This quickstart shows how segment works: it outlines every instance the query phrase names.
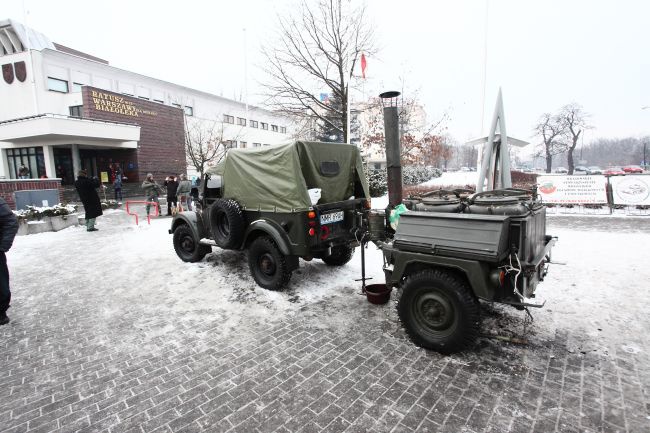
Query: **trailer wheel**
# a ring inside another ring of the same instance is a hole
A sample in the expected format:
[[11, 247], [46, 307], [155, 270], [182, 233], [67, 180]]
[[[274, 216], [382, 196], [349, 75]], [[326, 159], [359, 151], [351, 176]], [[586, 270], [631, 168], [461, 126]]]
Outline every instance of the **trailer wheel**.
[[285, 257], [282, 253], [273, 239], [267, 236], [262, 236], [255, 239], [250, 246], [248, 250], [248, 262], [250, 271], [256, 283], [263, 288], [270, 290], [280, 290], [286, 287], [292, 274], [289, 268]]
[[332, 247], [331, 254], [327, 256], [322, 258], [323, 262], [329, 266], [342, 266], [348, 263], [352, 259], [354, 252], [354, 248], [349, 245], [341, 245]]
[[408, 276], [404, 284], [403, 291], [397, 307], [400, 319], [407, 333], [413, 342], [419, 346], [446, 354], [457, 352], [467, 348], [475, 339], [479, 331], [480, 319], [480, 310], [479, 305], [465, 282], [445, 271], [428, 269]]
[[210, 211], [210, 220], [213, 238], [216, 244], [220, 247], [226, 249], [230, 249], [239, 247], [243, 240], [245, 224], [240, 206], [236, 201], [228, 199], [218, 199], [212, 205]]
[[211, 247], [206, 245], [201, 245], [198, 239], [195, 239], [193, 232], [187, 224], [181, 224], [176, 227], [173, 233], [173, 243], [175, 251], [180, 259], [186, 262], [197, 262], [202, 260], [207, 254], [211, 252]]

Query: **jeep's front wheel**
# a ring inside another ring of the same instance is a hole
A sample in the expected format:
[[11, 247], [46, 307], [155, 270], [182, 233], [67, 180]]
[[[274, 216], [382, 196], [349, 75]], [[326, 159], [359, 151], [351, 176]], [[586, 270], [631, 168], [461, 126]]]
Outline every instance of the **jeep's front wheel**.
[[399, 317], [407, 333], [413, 342], [419, 346], [446, 354], [457, 352], [467, 348], [474, 340], [479, 332], [480, 312], [479, 305], [465, 282], [444, 270], [429, 270], [421, 271], [407, 277], [397, 308]]
[[323, 262], [330, 266], [342, 266], [346, 264], [351, 260], [354, 253], [354, 247], [347, 245], [340, 245], [332, 247], [331, 254], [322, 258]]
[[179, 258], [185, 262], [197, 262], [203, 259], [211, 250], [210, 246], [200, 244], [197, 238], [196, 240], [190, 227], [186, 224], [181, 224], [176, 227], [173, 233], [173, 243], [175, 251]]
[[263, 288], [271, 290], [280, 290], [286, 287], [292, 274], [288, 267], [286, 259], [272, 238], [266, 236], [262, 236], [255, 239], [251, 244], [248, 250], [248, 262], [251, 273], [256, 283]]

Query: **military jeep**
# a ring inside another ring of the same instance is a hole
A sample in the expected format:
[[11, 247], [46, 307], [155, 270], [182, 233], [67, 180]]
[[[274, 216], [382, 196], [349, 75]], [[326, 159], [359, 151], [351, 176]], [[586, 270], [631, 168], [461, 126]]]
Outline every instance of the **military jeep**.
[[341, 266], [350, 261], [361, 236], [370, 202], [370, 197], [359, 151], [354, 145], [300, 141], [295, 143], [251, 149], [230, 149], [222, 162], [203, 176], [197, 211], [179, 213], [174, 218], [169, 232], [173, 235], [174, 248], [181, 261], [196, 262], [212, 251], [213, 243], [223, 249], [246, 250], [251, 274], [258, 285], [269, 290], [278, 290], [287, 286], [293, 271], [299, 267], [299, 258], [306, 260], [317, 258], [331, 266]]

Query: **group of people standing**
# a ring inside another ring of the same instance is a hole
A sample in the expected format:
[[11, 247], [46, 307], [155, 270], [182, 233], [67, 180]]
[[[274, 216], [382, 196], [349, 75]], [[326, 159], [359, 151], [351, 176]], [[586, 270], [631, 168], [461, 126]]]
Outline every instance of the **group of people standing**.
[[180, 181], [173, 175], [166, 177], [162, 187], [154, 180], [152, 173], [148, 173], [146, 179], [141, 185], [145, 192], [145, 198], [148, 203], [145, 208], [148, 216], [150, 212], [151, 203], [155, 203], [159, 205], [159, 195], [166, 192], [167, 204], [167, 215], [170, 216], [173, 209], [184, 210], [192, 210], [191, 182], [184, 173], [180, 175]]

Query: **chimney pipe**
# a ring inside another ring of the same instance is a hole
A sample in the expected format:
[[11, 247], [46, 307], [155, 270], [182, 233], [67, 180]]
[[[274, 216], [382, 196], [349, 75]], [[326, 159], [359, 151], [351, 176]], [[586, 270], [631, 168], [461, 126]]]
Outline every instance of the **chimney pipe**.
[[398, 97], [401, 93], [393, 90], [379, 94], [382, 101], [384, 118], [385, 135], [387, 170], [387, 179], [389, 203], [389, 208], [393, 208], [402, 202], [402, 181], [401, 150], [399, 132], [399, 121], [397, 107]]

